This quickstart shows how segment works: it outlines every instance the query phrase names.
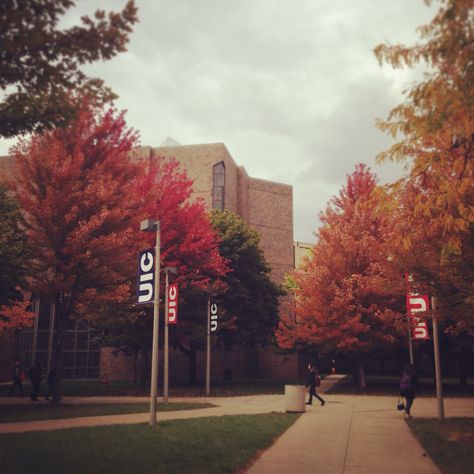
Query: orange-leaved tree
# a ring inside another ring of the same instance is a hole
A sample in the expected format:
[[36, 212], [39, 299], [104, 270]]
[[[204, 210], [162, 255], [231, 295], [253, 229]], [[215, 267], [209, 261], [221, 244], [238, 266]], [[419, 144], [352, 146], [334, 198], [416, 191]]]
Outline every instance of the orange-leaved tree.
[[276, 334], [279, 345], [284, 348], [295, 348], [306, 345], [314, 346], [323, 352], [336, 351], [353, 355], [357, 366], [356, 376], [360, 386], [365, 386], [362, 356], [370, 351], [395, 343], [400, 332], [403, 303], [403, 279], [394, 282], [387, 260], [390, 256], [394, 227], [394, 223], [390, 200], [385, 190], [376, 184], [376, 177], [364, 164], [358, 164], [354, 173], [348, 177], [347, 183], [320, 216], [322, 226], [317, 234], [317, 241], [311, 257], [298, 269], [294, 271], [295, 315], [283, 316]]
[[78, 113], [77, 119], [66, 128], [49, 131], [22, 142], [13, 150], [17, 168], [11, 186], [23, 215], [22, 226], [32, 258], [29, 286], [33, 294], [56, 306], [57, 336], [54, 361], [56, 380], [53, 401], [59, 402], [64, 332], [67, 320], [84, 316], [80, 309], [94, 304], [99, 307], [105, 304], [126, 300], [131, 292], [130, 274], [134, 271], [136, 254], [141, 246], [138, 228], [140, 198], [134, 191], [143, 167], [130, 161], [129, 155], [137, 135], [126, 126], [123, 114], [111, 110], [99, 113], [86, 105]]
[[428, 68], [422, 79], [407, 89], [406, 101], [393, 109], [386, 120], [378, 123], [383, 130], [400, 139], [392, 148], [378, 155], [380, 160], [409, 160], [409, 175], [398, 183], [400, 200], [399, 267], [413, 274], [414, 279], [428, 294], [439, 297], [440, 314], [456, 313], [452, 329], [457, 332], [474, 331], [474, 300], [472, 260], [474, 252], [474, 113], [474, 9], [472, 0], [444, 0], [432, 21], [419, 29], [423, 41], [410, 47], [403, 45], [380, 45], [374, 50], [380, 62], [387, 62], [396, 68], [425, 64]]

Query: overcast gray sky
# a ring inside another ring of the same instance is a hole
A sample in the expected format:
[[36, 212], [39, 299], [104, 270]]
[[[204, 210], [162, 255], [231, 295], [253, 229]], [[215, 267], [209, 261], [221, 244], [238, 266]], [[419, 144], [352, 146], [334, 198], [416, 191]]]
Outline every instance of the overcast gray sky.
[[[413, 44], [418, 38], [416, 27], [429, 22], [438, 7], [437, 3], [429, 8], [419, 0], [137, 0], [140, 20], [130, 38], [129, 51], [106, 63], [92, 66], [87, 69], [90, 74], [103, 78], [119, 95], [118, 108], [128, 110], [127, 118], [129, 125], [140, 131], [142, 145], [159, 146], [168, 136], [182, 144], [223, 142], [239, 165], [243, 165], [251, 176], [291, 184], [294, 191], [294, 236], [297, 241], [315, 242], [314, 232], [318, 225], [317, 215], [326, 208], [327, 201], [337, 193], [358, 162], [370, 164], [382, 182], [392, 181], [402, 174], [399, 165], [375, 165], [375, 155], [390, 145], [390, 140], [375, 127], [375, 118], [385, 118], [391, 108], [401, 102], [403, 87], [413, 80], [413, 72], [379, 67], [372, 49], [381, 42]], [[79, 0], [74, 13], [68, 14], [68, 22], [77, 22], [76, 16], [99, 8], [118, 10], [126, 2], [117, 0]], [[0, 144], [0, 154], [6, 154], [12, 141], [2, 140]]]

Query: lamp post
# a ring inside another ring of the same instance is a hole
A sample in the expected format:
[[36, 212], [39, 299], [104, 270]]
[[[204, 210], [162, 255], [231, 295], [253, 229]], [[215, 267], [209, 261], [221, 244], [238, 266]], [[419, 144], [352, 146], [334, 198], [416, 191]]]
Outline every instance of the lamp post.
[[164, 338], [164, 371], [163, 394], [163, 402], [168, 404], [169, 386], [169, 273], [177, 275], [177, 271], [176, 267], [164, 267], [165, 277], [165, 315]]
[[209, 291], [207, 305], [207, 335], [206, 358], [206, 387], [205, 392], [206, 396], [210, 396], [210, 338], [210, 330], [211, 332], [210, 323], [210, 310], [211, 290], [209, 286]]
[[436, 314], [437, 304], [437, 297], [431, 297], [433, 314], [432, 318], [433, 336], [434, 357], [435, 367], [436, 394], [437, 396], [437, 411], [439, 420], [443, 420], [445, 419], [441, 377], [440, 358], [438, 331], [437, 318]]
[[159, 332], [159, 283], [160, 261], [160, 221], [152, 219], [147, 219], [140, 222], [140, 230], [149, 232], [156, 231], [155, 260], [154, 289], [153, 337], [152, 350], [152, 364], [150, 396], [150, 426], [156, 426], [156, 403], [157, 393], [158, 371], [158, 354]]

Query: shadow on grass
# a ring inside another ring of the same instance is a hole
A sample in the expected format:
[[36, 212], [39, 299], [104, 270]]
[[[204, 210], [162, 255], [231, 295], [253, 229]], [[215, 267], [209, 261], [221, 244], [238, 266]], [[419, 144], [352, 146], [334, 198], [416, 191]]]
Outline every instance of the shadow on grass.
[[[108, 404], [104, 403], [92, 404], [73, 404], [63, 403], [58, 405], [54, 405], [49, 403], [33, 404], [0, 405], [0, 423], [28, 421], [60, 419], [84, 417], [89, 416], [102, 416], [135, 413], [145, 413], [149, 411], [150, 407], [148, 403], [114, 403]], [[175, 411], [208, 408], [216, 406], [208, 403], [158, 403], [156, 408], [158, 412], [169, 411]]]

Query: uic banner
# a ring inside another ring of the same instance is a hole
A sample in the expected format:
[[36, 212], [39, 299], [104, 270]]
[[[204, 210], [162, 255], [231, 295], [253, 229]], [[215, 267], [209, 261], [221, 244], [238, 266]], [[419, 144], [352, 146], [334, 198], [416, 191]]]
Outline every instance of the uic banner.
[[168, 288], [168, 324], [177, 324], [178, 320], [178, 284], [170, 284]]
[[429, 310], [429, 296], [427, 295], [418, 294], [412, 291], [410, 287], [411, 277], [407, 273], [406, 277], [407, 287], [407, 313], [410, 319], [412, 332], [412, 339], [417, 340], [424, 340], [429, 339], [428, 325], [426, 319], [421, 317]]
[[216, 303], [211, 302], [210, 305], [210, 316], [209, 314], [210, 320], [210, 331], [211, 333], [217, 331], [218, 323], [217, 324], [218, 316], [218, 308]]
[[138, 265], [138, 271], [136, 295], [136, 302], [140, 304], [154, 303], [154, 295], [155, 265], [154, 267], [155, 259], [155, 249], [153, 248], [139, 252]]

